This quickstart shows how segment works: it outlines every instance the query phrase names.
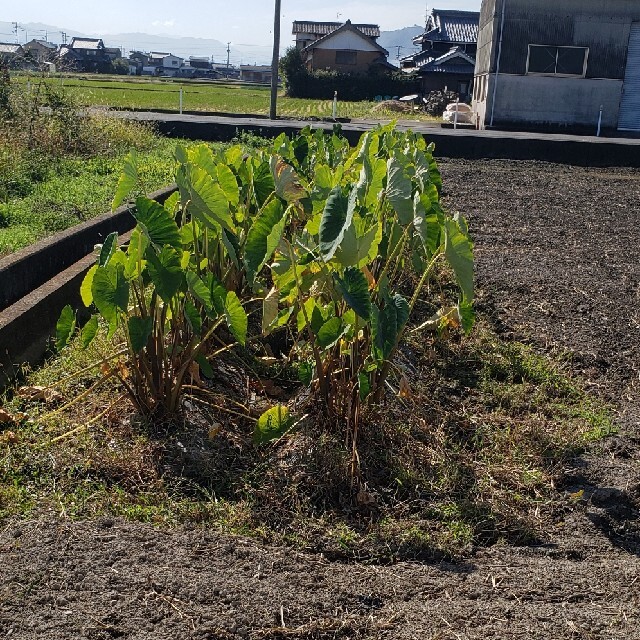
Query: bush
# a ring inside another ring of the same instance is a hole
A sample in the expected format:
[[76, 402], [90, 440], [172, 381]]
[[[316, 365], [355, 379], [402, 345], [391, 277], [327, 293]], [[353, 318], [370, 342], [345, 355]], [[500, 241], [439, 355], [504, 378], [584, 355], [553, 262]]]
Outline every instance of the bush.
[[352, 101], [371, 100], [376, 96], [381, 95], [399, 96], [420, 92], [420, 82], [417, 78], [398, 72], [390, 73], [386, 70], [373, 68], [367, 74], [350, 74], [333, 71], [322, 71], [308, 72], [304, 64], [299, 50], [295, 47], [290, 47], [280, 61], [280, 70], [284, 78], [285, 92], [289, 97], [319, 99], [332, 99], [336, 90], [340, 100]]

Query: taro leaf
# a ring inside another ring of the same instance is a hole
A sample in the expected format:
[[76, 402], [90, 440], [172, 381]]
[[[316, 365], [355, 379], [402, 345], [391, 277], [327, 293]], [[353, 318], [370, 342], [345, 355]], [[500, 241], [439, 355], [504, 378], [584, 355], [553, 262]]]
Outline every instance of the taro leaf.
[[343, 194], [341, 186], [335, 186], [327, 200], [320, 224], [319, 235], [319, 251], [325, 263], [332, 259], [344, 236], [346, 229], [351, 225], [356, 202], [357, 192], [354, 188], [348, 198]]
[[90, 307], [93, 301], [92, 287], [94, 276], [98, 268], [98, 264], [94, 264], [89, 270], [85, 276], [81, 285], [80, 289], [80, 293], [83, 303], [86, 307]]
[[333, 317], [322, 325], [317, 333], [317, 342], [322, 349], [328, 349], [336, 344], [341, 337], [345, 334], [348, 328], [345, 324], [344, 326], [340, 317]]
[[378, 248], [382, 239], [382, 222], [377, 222], [369, 229], [365, 231], [365, 226], [366, 222], [358, 216], [354, 215], [353, 223], [346, 230], [343, 239], [335, 254], [335, 259], [343, 266], [353, 266], [361, 268], [375, 259], [378, 254]]
[[199, 366], [202, 373], [206, 377], [210, 379], [214, 378], [215, 374], [208, 360], [203, 354], [199, 354], [195, 359]]
[[374, 306], [372, 308], [372, 331], [374, 338], [374, 350], [378, 359], [385, 360], [389, 358], [396, 346], [401, 332], [409, 317], [409, 306], [406, 300], [400, 294], [396, 294], [387, 300], [385, 307], [381, 310]]
[[358, 373], [358, 380], [359, 392], [360, 400], [363, 401], [367, 398], [371, 390], [371, 386], [369, 376], [366, 372], [362, 371]]
[[97, 308], [101, 314], [113, 329], [117, 321], [117, 317], [119, 313], [126, 313], [129, 299], [129, 283], [126, 279], [124, 273], [124, 267], [120, 264], [110, 264], [104, 267], [99, 267], [94, 274], [91, 288], [93, 300]]
[[239, 300], [237, 295], [233, 290], [227, 293], [225, 301], [225, 313], [228, 327], [235, 338], [243, 347], [246, 343], [246, 339], [248, 326], [248, 318], [246, 313]]
[[180, 193], [176, 190], [169, 196], [164, 200], [163, 205], [164, 208], [171, 213], [174, 214], [177, 208], [180, 204]]
[[474, 294], [474, 277], [473, 246], [468, 236], [463, 233], [455, 220], [448, 218], [445, 221], [445, 255], [448, 262], [454, 271], [459, 286], [463, 294], [463, 301], [472, 303]]
[[59, 350], [63, 349], [68, 343], [76, 327], [76, 317], [75, 313], [70, 305], [65, 305], [56, 324], [56, 349]]
[[140, 269], [143, 271], [147, 261], [142, 260], [149, 243], [148, 237], [137, 228], [132, 233], [129, 242], [126, 254], [127, 258], [125, 268], [125, 275], [129, 280], [141, 276]]
[[225, 313], [225, 304], [227, 295], [227, 291], [221, 283], [215, 278], [211, 278], [210, 291], [213, 307], [218, 315]]
[[118, 185], [111, 206], [113, 211], [121, 205], [130, 193], [136, 186], [138, 182], [137, 159], [137, 153], [135, 149], [132, 149], [125, 158], [123, 171], [119, 179]]
[[98, 316], [93, 315], [81, 330], [80, 339], [83, 349], [87, 349], [94, 339], [97, 334], [98, 328]]
[[153, 324], [153, 319], [149, 317], [142, 318], [137, 316], [133, 316], [129, 318], [127, 325], [132, 349], [136, 354], [141, 352], [146, 347], [152, 332]]
[[307, 193], [300, 183], [299, 177], [293, 167], [277, 156], [271, 158], [270, 166], [274, 181], [276, 194], [288, 203], [296, 202], [307, 196]]
[[279, 405], [264, 412], [257, 421], [254, 432], [253, 439], [255, 444], [266, 444], [283, 436], [293, 425], [293, 420], [287, 407], [283, 405]]
[[236, 267], [240, 269], [240, 263], [239, 259], [240, 251], [240, 246], [236, 234], [223, 228], [221, 236], [222, 241], [227, 251], [228, 256]]
[[348, 267], [345, 271], [343, 279], [336, 277], [341, 292], [348, 305], [362, 318], [368, 321], [371, 316], [371, 299], [367, 280], [364, 274], [361, 270], [354, 267]]
[[165, 246], [158, 255], [151, 247], [147, 250], [146, 254], [148, 262], [148, 268], [149, 274], [159, 296], [166, 304], [173, 298], [183, 286], [185, 278], [180, 259], [181, 255], [176, 250], [169, 246]]
[[202, 329], [202, 319], [200, 313], [194, 304], [190, 299], [186, 299], [184, 306], [184, 313], [188, 323], [191, 328], [195, 336], [200, 336]]
[[177, 161], [181, 164], [186, 164], [188, 161], [188, 155], [186, 150], [183, 145], [178, 144], [174, 151], [174, 156]]
[[279, 290], [274, 286], [267, 294], [264, 299], [263, 304], [262, 327], [262, 335], [268, 335], [271, 331], [272, 326], [278, 317], [279, 305]]
[[188, 157], [189, 162], [207, 171], [212, 177], [216, 178], [217, 176], [215, 160], [211, 148], [205, 144], [199, 144], [194, 148], [189, 150]]
[[219, 226], [230, 231], [235, 231], [229, 207], [229, 202], [223, 190], [204, 169], [190, 166], [188, 183], [191, 202], [190, 210], [203, 225], [212, 228]]
[[195, 272], [191, 271], [186, 271], [186, 278], [189, 289], [195, 298], [203, 305], [206, 310], [210, 310], [212, 306], [211, 293], [209, 288]]
[[303, 165], [309, 154], [309, 144], [307, 138], [302, 136], [300, 136], [292, 141], [292, 145], [293, 143], [294, 154], [299, 166]]
[[431, 198], [425, 193], [415, 196], [415, 211], [414, 226], [421, 240], [426, 253], [428, 257], [433, 256], [439, 248], [442, 237], [442, 229], [437, 211], [434, 207]]
[[114, 252], [117, 248], [118, 232], [112, 232], [106, 237], [105, 241], [102, 246], [98, 259], [98, 266], [102, 267], [108, 264]]
[[239, 187], [235, 175], [227, 165], [221, 163], [217, 165], [217, 174], [218, 182], [229, 202], [234, 206], [238, 206], [239, 202]]
[[154, 201], [144, 197], [141, 197], [136, 200], [136, 208], [133, 213], [141, 228], [150, 241], [157, 246], [161, 247], [168, 245], [177, 249], [181, 248], [182, 243], [180, 233], [176, 222], [173, 215], [161, 205]]
[[411, 180], [405, 174], [403, 168], [396, 158], [390, 158], [387, 164], [387, 184], [386, 195], [388, 200], [397, 214], [399, 222], [404, 226], [408, 225], [413, 221], [414, 215]]
[[275, 190], [275, 184], [269, 164], [270, 163], [264, 162], [255, 169], [253, 176], [253, 187], [256, 200], [259, 207], [262, 207], [269, 197]]
[[466, 301], [460, 303], [458, 307], [458, 311], [462, 327], [464, 331], [467, 335], [471, 332], [475, 323], [475, 312], [472, 304]]
[[309, 386], [311, 384], [313, 377], [313, 364], [307, 361], [303, 361], [299, 366], [298, 371], [298, 378], [305, 386]]
[[284, 228], [284, 212], [280, 200], [274, 199], [257, 215], [247, 235], [245, 246], [245, 262], [249, 281], [253, 282], [255, 276], [271, 256], [280, 241]]

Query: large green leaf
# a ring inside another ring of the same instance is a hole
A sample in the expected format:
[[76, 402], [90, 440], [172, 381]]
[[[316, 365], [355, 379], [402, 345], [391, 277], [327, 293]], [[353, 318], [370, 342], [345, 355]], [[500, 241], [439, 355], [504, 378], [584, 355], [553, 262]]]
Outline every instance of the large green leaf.
[[348, 328], [344, 325], [339, 317], [333, 317], [323, 324], [317, 333], [317, 341], [319, 346], [323, 349], [327, 349], [335, 345], [338, 341], [346, 332]]
[[129, 283], [125, 277], [123, 264], [110, 264], [104, 267], [98, 267], [94, 274], [91, 288], [93, 300], [98, 310], [113, 329], [116, 323], [118, 314], [127, 312], [129, 296]]
[[229, 200], [222, 189], [205, 170], [191, 166], [188, 172], [188, 185], [191, 201], [190, 211], [203, 225], [214, 228], [219, 226], [233, 232], [235, 230], [229, 206]]
[[130, 280], [139, 277], [144, 270], [146, 263], [144, 256], [149, 243], [148, 237], [137, 226], [132, 233], [128, 245], [126, 255], [125, 276]]
[[149, 317], [142, 318], [137, 316], [132, 316], [129, 319], [127, 324], [131, 346], [135, 354], [138, 353], [145, 348], [151, 335], [153, 324], [153, 319]]
[[194, 334], [199, 337], [202, 330], [202, 318], [200, 313], [191, 299], [186, 299], [184, 303], [184, 313], [188, 323]]
[[217, 174], [218, 182], [229, 202], [234, 206], [238, 206], [239, 202], [239, 187], [235, 175], [227, 165], [221, 163], [217, 165]]
[[283, 206], [279, 200], [274, 199], [256, 216], [248, 233], [245, 248], [245, 262], [249, 281], [253, 282], [254, 277], [271, 257], [281, 239], [285, 223]]
[[401, 295], [395, 294], [386, 301], [384, 308], [380, 310], [374, 305], [372, 308], [372, 330], [374, 342], [374, 353], [378, 359], [384, 360], [389, 358], [397, 344], [401, 332], [409, 317], [409, 304]]
[[98, 259], [98, 266], [105, 266], [110, 260], [114, 252], [117, 248], [118, 244], [118, 232], [112, 232], [106, 237], [105, 241], [102, 246], [100, 252]]
[[253, 172], [252, 183], [256, 201], [259, 207], [262, 207], [269, 197], [275, 190], [275, 183], [271, 171], [269, 163], [265, 161], [258, 165]]
[[147, 250], [146, 254], [148, 263], [147, 267], [153, 284], [158, 294], [163, 301], [167, 304], [180, 290], [184, 286], [185, 278], [180, 259], [181, 255], [173, 248], [169, 246], [164, 246], [159, 254], [151, 247]]
[[362, 271], [354, 267], [348, 267], [345, 271], [344, 278], [337, 278], [338, 284], [344, 298], [347, 303], [359, 316], [365, 320], [370, 320], [372, 306], [367, 279]]
[[60, 350], [65, 347], [73, 334], [76, 326], [76, 317], [75, 313], [70, 305], [66, 305], [63, 309], [59, 318], [56, 324], [56, 349]]
[[325, 263], [332, 259], [344, 236], [346, 229], [351, 225], [354, 212], [357, 194], [356, 189], [352, 190], [350, 197], [344, 196], [341, 186], [336, 186], [331, 192], [330, 196], [327, 200], [320, 224], [319, 235], [319, 247], [320, 253]]
[[168, 245], [177, 249], [181, 247], [181, 236], [176, 222], [172, 214], [161, 205], [154, 201], [144, 197], [141, 197], [136, 200], [136, 208], [133, 214], [144, 233], [154, 245], [161, 247]]
[[98, 328], [98, 316], [93, 315], [81, 330], [80, 339], [83, 349], [87, 349], [94, 339], [97, 334]]
[[415, 195], [415, 211], [414, 226], [421, 240], [427, 256], [430, 257], [434, 255], [440, 246], [442, 239], [442, 227], [438, 213], [438, 205], [434, 206], [434, 203], [428, 194], [423, 193]]
[[236, 293], [232, 291], [227, 293], [225, 301], [225, 314], [228, 326], [231, 332], [238, 342], [243, 346], [245, 346], [248, 326], [248, 317]]
[[378, 248], [382, 239], [382, 223], [376, 221], [367, 231], [366, 226], [366, 221], [356, 214], [353, 218], [353, 222], [346, 230], [342, 241], [336, 251], [334, 258], [341, 265], [345, 267], [350, 266], [361, 268], [374, 260], [378, 253]]
[[93, 282], [94, 275], [98, 268], [98, 264], [94, 264], [89, 270], [85, 276], [81, 285], [80, 289], [80, 293], [83, 304], [87, 307], [91, 306], [93, 302], [92, 286]]
[[412, 197], [412, 188], [411, 181], [405, 174], [403, 167], [396, 158], [390, 158], [387, 164], [387, 182], [386, 197], [396, 212], [400, 223], [405, 226], [412, 222], [414, 217], [414, 209]]
[[186, 278], [189, 289], [195, 298], [203, 305], [206, 310], [210, 310], [212, 308], [211, 293], [209, 288], [205, 283], [195, 272], [188, 270], [186, 273]]
[[282, 437], [293, 425], [293, 420], [287, 407], [283, 405], [279, 405], [268, 410], [261, 415], [256, 424], [254, 431], [253, 439], [256, 444], [264, 444]]
[[472, 303], [474, 295], [474, 276], [473, 245], [469, 238], [461, 231], [457, 222], [448, 217], [445, 221], [445, 255], [447, 260], [454, 272], [459, 286], [463, 294], [463, 301]]
[[123, 171], [119, 179], [118, 185], [111, 205], [113, 211], [121, 205], [138, 183], [137, 158], [137, 152], [133, 148], [126, 157], [124, 163]]

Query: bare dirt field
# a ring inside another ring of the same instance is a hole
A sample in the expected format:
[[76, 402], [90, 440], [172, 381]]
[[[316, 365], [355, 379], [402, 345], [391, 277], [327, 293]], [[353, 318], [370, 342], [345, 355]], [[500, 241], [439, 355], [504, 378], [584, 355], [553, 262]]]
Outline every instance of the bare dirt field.
[[8, 638], [56, 640], [82, 638], [178, 639], [294, 638], [483, 639], [640, 639], [640, 258], [640, 172], [616, 169], [594, 170], [536, 163], [442, 161], [447, 205], [468, 215], [476, 246], [479, 310], [503, 337], [513, 337], [569, 359], [572, 368], [588, 381], [591, 392], [611, 403], [616, 410], [618, 434], [602, 441], [568, 466], [555, 492], [566, 504], [548, 543], [529, 548], [502, 544], [476, 549], [460, 563], [400, 563], [388, 566], [330, 562], [322, 555], [305, 554], [195, 529], [159, 531], [150, 526], [106, 518], [82, 523], [63, 521], [11, 522], [0, 533], [0, 635]]

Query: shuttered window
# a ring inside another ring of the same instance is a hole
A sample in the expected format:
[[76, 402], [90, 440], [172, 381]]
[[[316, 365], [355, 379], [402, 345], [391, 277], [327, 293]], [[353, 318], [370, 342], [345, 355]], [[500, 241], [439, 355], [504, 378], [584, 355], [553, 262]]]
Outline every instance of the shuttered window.
[[345, 50], [336, 50], [336, 64], [345, 65], [357, 65], [357, 51]]
[[588, 54], [588, 48], [584, 47], [561, 46], [529, 45], [529, 52], [527, 64], [527, 73], [551, 75], [584, 77], [586, 73]]

